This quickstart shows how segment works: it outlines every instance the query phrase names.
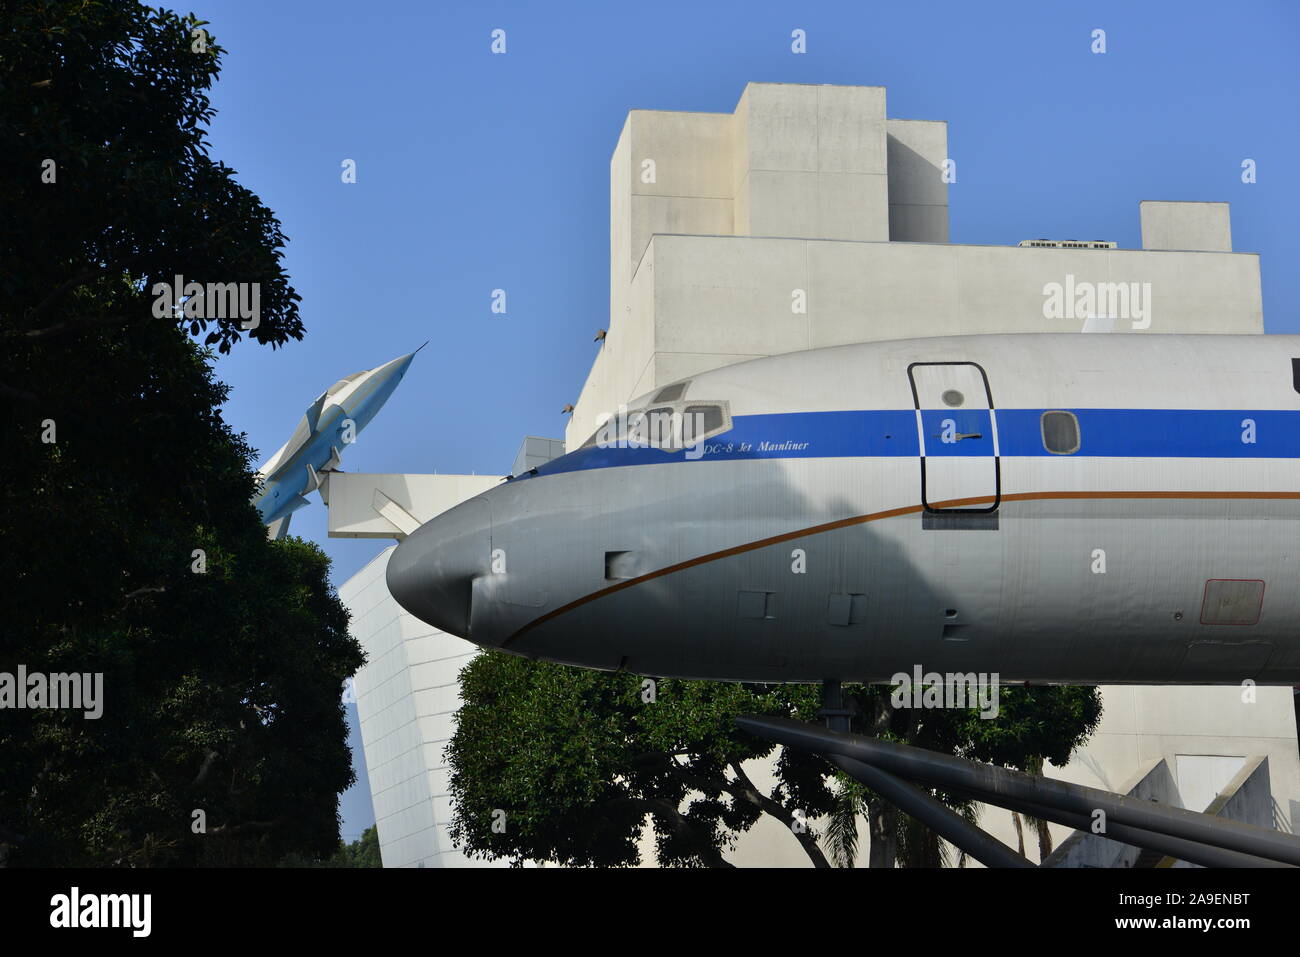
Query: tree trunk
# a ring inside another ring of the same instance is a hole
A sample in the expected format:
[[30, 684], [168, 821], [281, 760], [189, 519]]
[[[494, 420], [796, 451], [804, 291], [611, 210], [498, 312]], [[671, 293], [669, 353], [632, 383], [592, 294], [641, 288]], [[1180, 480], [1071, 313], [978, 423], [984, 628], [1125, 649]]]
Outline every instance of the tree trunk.
[[1040, 863], [1045, 860], [1051, 853], [1053, 849], [1053, 845], [1050, 833], [1048, 822], [1041, 819], [1036, 819], [1036, 823], [1038, 832]]
[[779, 821], [789, 829], [816, 868], [831, 868], [831, 863], [825, 856], [807, 822], [801, 818], [797, 820], [792, 812], [773, 798], [757, 789], [737, 761], [730, 765], [736, 780], [728, 787], [724, 787], [735, 799], [747, 801]]
[[868, 801], [869, 845], [869, 857], [868, 866], [872, 868], [891, 868], [895, 866], [898, 851], [897, 834], [897, 811], [892, 805], [878, 798], [874, 798]]
[[[1039, 859], [1040, 863], [1046, 859], [1053, 849], [1053, 845], [1048, 822], [1041, 819], [1034, 819], [1033, 823], [1037, 832], [1039, 847]], [[1027, 763], [1029, 772], [1038, 776], [1043, 776], [1043, 756], [1036, 756]]]

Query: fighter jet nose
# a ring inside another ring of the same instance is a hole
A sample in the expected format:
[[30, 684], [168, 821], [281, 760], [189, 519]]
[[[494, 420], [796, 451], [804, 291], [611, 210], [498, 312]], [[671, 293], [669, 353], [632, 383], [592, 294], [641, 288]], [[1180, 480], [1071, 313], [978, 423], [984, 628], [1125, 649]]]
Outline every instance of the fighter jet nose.
[[490, 511], [485, 501], [471, 500], [427, 522], [398, 546], [389, 559], [386, 574], [387, 585], [394, 599], [409, 613], [440, 630], [464, 638], [470, 638], [474, 578], [486, 572], [490, 559]]

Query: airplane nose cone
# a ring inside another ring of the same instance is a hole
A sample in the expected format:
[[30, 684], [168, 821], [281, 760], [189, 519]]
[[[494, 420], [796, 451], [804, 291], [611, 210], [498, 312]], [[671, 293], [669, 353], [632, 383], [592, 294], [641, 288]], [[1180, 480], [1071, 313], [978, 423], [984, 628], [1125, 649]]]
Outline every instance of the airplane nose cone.
[[463, 638], [470, 638], [474, 578], [488, 572], [490, 561], [490, 509], [485, 501], [471, 499], [424, 524], [398, 546], [390, 557], [386, 573], [387, 586], [394, 599], [409, 613], [441, 630]]

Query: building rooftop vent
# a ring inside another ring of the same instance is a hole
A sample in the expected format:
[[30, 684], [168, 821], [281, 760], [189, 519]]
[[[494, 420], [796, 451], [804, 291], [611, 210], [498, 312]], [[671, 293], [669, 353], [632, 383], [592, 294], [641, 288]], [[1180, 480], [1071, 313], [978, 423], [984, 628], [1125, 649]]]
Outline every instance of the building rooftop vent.
[[1037, 239], [1020, 241], [1017, 246], [1024, 247], [1062, 248], [1075, 249], [1117, 249], [1117, 243], [1109, 241], [1047, 240], [1049, 239]]

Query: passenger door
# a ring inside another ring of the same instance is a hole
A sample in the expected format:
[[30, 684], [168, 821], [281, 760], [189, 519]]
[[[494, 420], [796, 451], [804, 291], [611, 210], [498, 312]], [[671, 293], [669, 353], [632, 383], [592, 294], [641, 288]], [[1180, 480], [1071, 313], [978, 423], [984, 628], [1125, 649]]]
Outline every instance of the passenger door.
[[915, 405], [919, 442], [921, 497], [926, 511], [949, 513], [965, 512], [992, 513], [1000, 504], [1000, 468], [995, 413], [987, 375], [977, 363], [959, 362], [917, 362], [907, 367]]

